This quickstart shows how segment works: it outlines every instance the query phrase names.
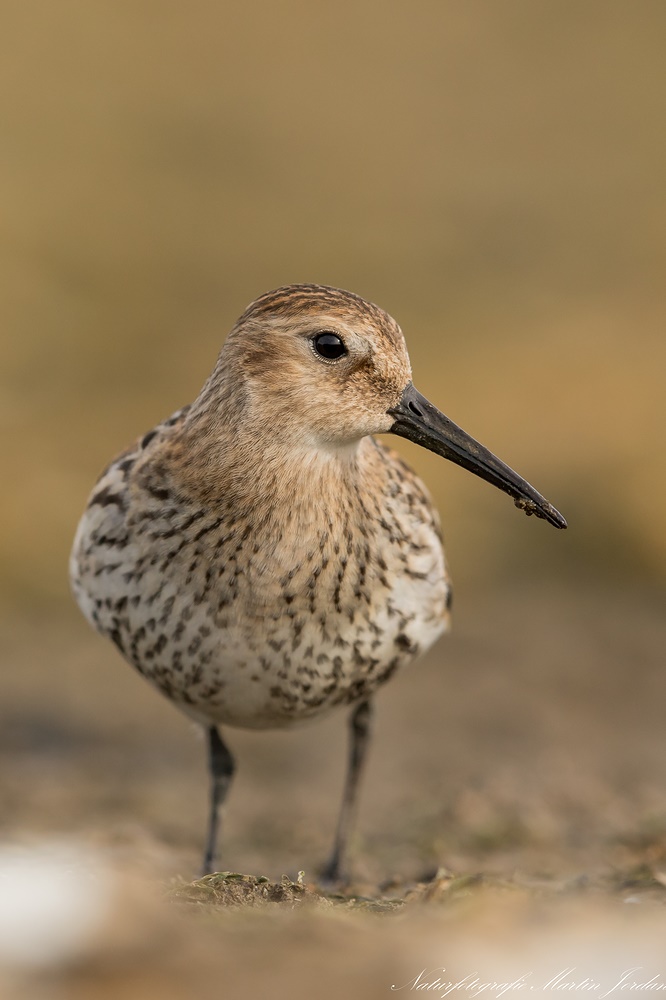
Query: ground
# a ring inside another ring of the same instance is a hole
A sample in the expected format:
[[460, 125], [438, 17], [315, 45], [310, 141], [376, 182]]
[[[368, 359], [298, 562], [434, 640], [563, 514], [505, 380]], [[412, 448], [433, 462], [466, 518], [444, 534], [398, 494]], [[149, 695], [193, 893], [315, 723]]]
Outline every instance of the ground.
[[[70, 610], [41, 618], [18, 616], [4, 628], [0, 745], [3, 842], [38, 858], [66, 848], [82, 859], [71, 863], [73, 878], [89, 880], [91, 868], [114, 882], [114, 901], [95, 941], [59, 970], [86, 998], [124, 987], [123, 996], [176, 996], [187, 972], [215, 997], [243, 992], [244, 974], [255, 992], [281, 996], [292, 967], [298, 979], [290, 995], [340, 995], [382, 996], [426, 967], [450, 963], [461, 974], [504, 975], [492, 958], [497, 934], [506, 934], [504, 957], [539, 954], [545, 971], [573, 966], [567, 934], [617, 941], [606, 956], [631, 967], [639, 941], [656, 962], [666, 896], [666, 754], [662, 722], [666, 677], [662, 664], [666, 633], [660, 593], [625, 587], [575, 586], [509, 586], [502, 592], [458, 592], [454, 630], [419, 664], [393, 681], [378, 698], [376, 731], [350, 862], [352, 880], [342, 895], [320, 894], [315, 872], [329, 846], [342, 780], [345, 728], [342, 715], [288, 734], [227, 732], [240, 766], [228, 809], [220, 876], [195, 882], [203, 838], [206, 790], [203, 739]], [[226, 976], [223, 992], [215, 973]]]

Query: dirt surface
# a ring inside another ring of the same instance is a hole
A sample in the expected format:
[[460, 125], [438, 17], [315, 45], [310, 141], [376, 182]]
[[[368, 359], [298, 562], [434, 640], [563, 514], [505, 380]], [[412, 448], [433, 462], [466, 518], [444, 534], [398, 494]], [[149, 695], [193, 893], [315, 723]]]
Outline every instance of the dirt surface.
[[[443, 865], [454, 871], [484, 870], [504, 874], [515, 869], [560, 877], [608, 871], [640, 836], [655, 838], [666, 812], [666, 766], [662, 718], [666, 695], [666, 632], [661, 593], [535, 588], [473, 595], [459, 588], [453, 632], [423, 661], [388, 684], [377, 699], [377, 721], [352, 855], [355, 878], [374, 888], [394, 874], [413, 881]], [[133, 840], [146, 852], [145, 870], [163, 877], [196, 875], [203, 835], [207, 792], [203, 741], [198, 730], [147, 684], [68, 606], [60, 616], [4, 623], [0, 699], [2, 774], [2, 832], [7, 838], [29, 829], [38, 834], [88, 832], [102, 844], [134, 853]], [[278, 877], [304, 870], [311, 877], [329, 847], [341, 787], [345, 748], [345, 716], [340, 714], [286, 733], [226, 731], [240, 767], [229, 800], [222, 858], [226, 869]]]
[[506, 935], [502, 962], [539, 953], [552, 975], [574, 964], [572, 940], [593, 933], [618, 938], [605, 959], [590, 953], [587, 974], [610, 975], [609, 959], [635, 966], [638, 944], [656, 964], [666, 915], [666, 757], [662, 719], [666, 693], [664, 595], [651, 592], [532, 588], [473, 594], [459, 591], [455, 630], [423, 662], [394, 680], [378, 698], [378, 720], [351, 860], [352, 880], [341, 894], [321, 893], [315, 873], [329, 846], [342, 779], [345, 728], [343, 715], [290, 733], [226, 733], [240, 763], [224, 829], [223, 875], [194, 882], [203, 838], [206, 790], [203, 743], [199, 733], [65, 607], [58, 616], [4, 622], [0, 690], [1, 840], [30, 863], [66, 849], [75, 886], [112, 883], [113, 891], [98, 932], [53, 964], [20, 971], [15, 989], [34, 989], [57, 968], [74, 996], [111, 996], [120, 986], [132, 996], [178, 996], [186, 981], [225, 998], [249, 988], [287, 996], [287, 979], [295, 974], [294, 996], [323, 995], [384, 996], [402, 975], [405, 984], [424, 968], [423, 943], [432, 967], [453, 962], [464, 976], [483, 964], [487, 976], [504, 974], [494, 958], [497, 935]]

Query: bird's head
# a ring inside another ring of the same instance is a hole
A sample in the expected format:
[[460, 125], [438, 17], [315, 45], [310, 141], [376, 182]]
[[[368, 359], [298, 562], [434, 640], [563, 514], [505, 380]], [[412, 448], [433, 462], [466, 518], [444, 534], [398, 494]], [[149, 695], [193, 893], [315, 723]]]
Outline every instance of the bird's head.
[[288, 285], [261, 296], [249, 305], [227, 338], [207, 392], [221, 383], [237, 397], [239, 417], [257, 434], [276, 436], [288, 448], [310, 453], [352, 454], [364, 436], [390, 432], [407, 438], [465, 468], [512, 496], [516, 505], [562, 529], [567, 522], [535, 489], [444, 415], [413, 387], [410, 363], [402, 331], [394, 319], [377, 306], [349, 292], [323, 285]]

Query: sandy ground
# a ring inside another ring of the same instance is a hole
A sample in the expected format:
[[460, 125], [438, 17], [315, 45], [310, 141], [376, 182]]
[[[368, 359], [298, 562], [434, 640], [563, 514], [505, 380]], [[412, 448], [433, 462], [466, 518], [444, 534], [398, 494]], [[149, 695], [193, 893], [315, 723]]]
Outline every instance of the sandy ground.
[[138, 996], [180, 996], [185, 983], [216, 996], [270, 994], [384, 996], [397, 981], [450, 961], [462, 975], [475, 971], [497, 978], [538, 952], [544, 976], [584, 961], [577, 938], [617, 943], [589, 953], [589, 975], [612, 977], [616, 962], [639, 966], [636, 947], [658, 964], [666, 878], [666, 762], [662, 718], [666, 695], [664, 597], [658, 592], [536, 587], [485, 593], [457, 592], [455, 629], [422, 663], [393, 681], [378, 699], [377, 727], [351, 860], [354, 877], [347, 895], [365, 903], [321, 902], [313, 889], [318, 865], [328, 850], [342, 779], [345, 727], [342, 715], [288, 734], [227, 732], [240, 766], [229, 805], [222, 868], [279, 881], [303, 871], [306, 890], [285, 891], [280, 902], [261, 903], [267, 882], [244, 894], [256, 906], [228, 907], [229, 885], [186, 887], [197, 874], [205, 813], [204, 745], [197, 731], [154, 692], [77, 618], [75, 610], [4, 623], [0, 678], [0, 799], [6, 875], [19, 855], [27, 869], [25, 897], [39, 899], [50, 879], [48, 856], [64, 851], [70, 862], [53, 864], [105, 900], [92, 934], [44, 965], [21, 967], [7, 988], [38, 990], [58, 977], [72, 996]]

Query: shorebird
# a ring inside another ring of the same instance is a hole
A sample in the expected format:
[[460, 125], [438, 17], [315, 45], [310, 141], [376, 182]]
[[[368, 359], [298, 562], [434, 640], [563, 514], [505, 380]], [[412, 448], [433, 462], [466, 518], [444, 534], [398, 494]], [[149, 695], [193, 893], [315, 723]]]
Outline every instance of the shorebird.
[[404, 336], [396, 321], [379, 307], [348, 291], [303, 283], [279, 288], [254, 300], [233, 327], [198, 398], [144, 435], [107, 467], [93, 489], [77, 531], [71, 558], [72, 589], [85, 616], [145, 678], [206, 729], [210, 776], [210, 810], [202, 871], [214, 871], [221, 808], [236, 768], [218, 725], [256, 729], [288, 727], [321, 716], [338, 706], [351, 706], [349, 755], [343, 798], [331, 856], [322, 873], [332, 883], [340, 878], [370, 731], [372, 697], [380, 685], [433, 644], [448, 625], [451, 594], [438, 517], [425, 487], [404, 462], [373, 435], [387, 433], [403, 436], [462, 466], [511, 496], [518, 507], [563, 529], [567, 521], [534, 488], [450, 420], [414, 388]]

